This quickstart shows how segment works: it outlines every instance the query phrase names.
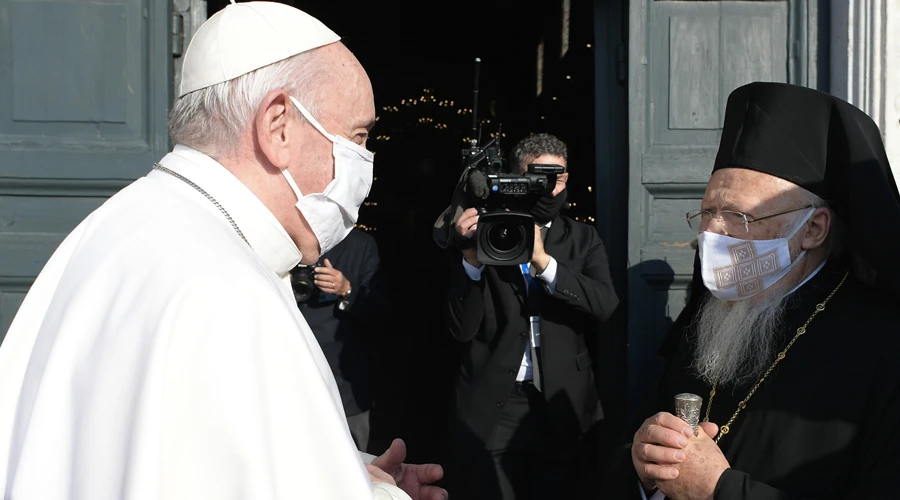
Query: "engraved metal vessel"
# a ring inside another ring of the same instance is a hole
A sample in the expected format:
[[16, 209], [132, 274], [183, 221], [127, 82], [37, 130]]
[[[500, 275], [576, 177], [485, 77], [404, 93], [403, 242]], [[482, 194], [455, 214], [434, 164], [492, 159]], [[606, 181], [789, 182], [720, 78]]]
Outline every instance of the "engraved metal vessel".
[[699, 428], [700, 416], [703, 400], [699, 395], [688, 393], [682, 393], [675, 396], [675, 400], [674, 404], [675, 410], [674, 414], [678, 417], [682, 419], [690, 425], [694, 431], [696, 435]]

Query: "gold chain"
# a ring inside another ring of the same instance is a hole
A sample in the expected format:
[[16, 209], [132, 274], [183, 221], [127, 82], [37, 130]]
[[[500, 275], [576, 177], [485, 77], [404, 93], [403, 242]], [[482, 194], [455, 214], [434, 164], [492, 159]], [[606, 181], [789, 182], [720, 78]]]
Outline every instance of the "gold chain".
[[[715, 442], [718, 443], [722, 436], [728, 434], [732, 425], [742, 410], [746, 407], [748, 402], [766, 379], [781, 361], [785, 358], [788, 351], [799, 338], [801, 336], [806, 333], [807, 328], [817, 314], [825, 310], [825, 306], [843, 284], [849, 274], [846, 271], [844, 276], [840, 282], [824, 301], [816, 305], [815, 311], [803, 325], [797, 329], [795, 336], [782, 351], [778, 353], [775, 360], [763, 375], [761, 379], [753, 386], [749, 393], [742, 401], [738, 403], [736, 410], [726, 424], [721, 427], [718, 434], [715, 438]], [[718, 375], [714, 381], [711, 391], [705, 415], [704, 422], [709, 422], [709, 417], [714, 396], [715, 398], [718, 379]]]

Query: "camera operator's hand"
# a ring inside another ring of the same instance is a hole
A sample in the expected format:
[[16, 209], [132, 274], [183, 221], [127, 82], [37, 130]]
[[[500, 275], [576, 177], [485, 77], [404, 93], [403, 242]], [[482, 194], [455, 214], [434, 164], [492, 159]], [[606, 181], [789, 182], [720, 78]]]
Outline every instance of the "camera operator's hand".
[[[477, 229], [477, 224], [479, 217], [477, 208], [469, 208], [463, 212], [455, 224], [455, 228], [458, 234], [464, 238], [470, 239], [475, 236]], [[482, 264], [477, 260], [477, 248], [468, 248], [462, 250], [466, 262], [475, 267], [480, 268]]]
[[327, 257], [324, 261], [325, 267], [315, 267], [315, 275], [314, 282], [317, 287], [324, 292], [343, 297], [350, 289], [351, 285], [342, 272], [336, 269], [331, 264]]
[[535, 229], [534, 244], [531, 263], [535, 268], [538, 274], [542, 273], [550, 263], [551, 255], [547, 254], [544, 248], [541, 232], [541, 226], [535, 224]]

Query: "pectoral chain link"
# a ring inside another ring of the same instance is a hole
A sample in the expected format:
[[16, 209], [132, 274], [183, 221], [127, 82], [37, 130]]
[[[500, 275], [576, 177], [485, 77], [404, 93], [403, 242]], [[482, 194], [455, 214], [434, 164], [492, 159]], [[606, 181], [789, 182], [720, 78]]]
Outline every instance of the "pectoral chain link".
[[[849, 273], [845, 272], [844, 276], [832, 292], [828, 295], [824, 301], [816, 305], [815, 310], [803, 325], [798, 328], [795, 335], [792, 339], [782, 351], [778, 353], [773, 363], [764, 373], [760, 379], [751, 389], [748, 394], [742, 401], [738, 403], [737, 408], [725, 425], [722, 425], [718, 433], [714, 439], [717, 444], [724, 435], [729, 433], [733, 424], [743, 409], [745, 409], [749, 401], [763, 383], [785, 357], [790, 349], [799, 338], [806, 333], [808, 327], [815, 317], [821, 312], [825, 310], [826, 305], [844, 283]], [[713, 383], [710, 394], [703, 422], [709, 422], [711, 407], [715, 396], [718, 383], [718, 375]]]

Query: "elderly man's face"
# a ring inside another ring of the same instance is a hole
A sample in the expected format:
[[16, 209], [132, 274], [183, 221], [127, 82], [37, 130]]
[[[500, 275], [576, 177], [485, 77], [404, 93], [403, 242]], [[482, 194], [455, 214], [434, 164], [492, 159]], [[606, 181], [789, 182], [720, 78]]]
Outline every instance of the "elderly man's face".
[[[767, 174], [743, 168], [724, 168], [715, 171], [711, 177], [701, 204], [701, 208], [717, 213], [722, 210], [742, 212], [750, 219], [762, 217], [803, 207], [803, 190], [796, 185], [780, 178]], [[708, 231], [742, 239], [773, 239], [779, 237], [787, 226], [795, 222], [796, 212], [774, 217], [748, 224], [749, 231], [745, 231], [743, 226], [730, 228], [725, 224], [715, 218], [701, 224], [700, 231]]]
[[[376, 117], [372, 85], [365, 71], [354, 55], [342, 44], [336, 43], [319, 49], [328, 51], [334, 67], [332, 77], [322, 85], [317, 104], [319, 109], [318, 121], [331, 134], [339, 135], [365, 147]], [[306, 124], [306, 135], [308, 140], [299, 143], [294, 154], [296, 173], [291, 169], [303, 193], [322, 192], [334, 177], [333, 143], [323, 136], [310, 125]]]
[[520, 167], [520, 173], [526, 173], [528, 164], [541, 164], [560, 165], [566, 168], [566, 172], [557, 176], [557, 180], [552, 193], [554, 197], [560, 193], [564, 189], [565, 189], [568, 178], [568, 174], [566, 161], [560, 156], [549, 154], [544, 154], [532, 159], [525, 158], [522, 165]]
[[[353, 54], [340, 42], [316, 50], [324, 51], [330, 62], [331, 75], [321, 85], [316, 104], [319, 109], [317, 120], [329, 134], [341, 136], [365, 148], [376, 117], [372, 85], [365, 71]], [[298, 111], [294, 117], [301, 122], [299, 140], [290, 142], [291, 160], [288, 170], [303, 194], [322, 193], [335, 176], [334, 144], [310, 124], [301, 118]], [[296, 228], [292, 235], [303, 255], [303, 263], [314, 263], [320, 254], [319, 241], [303, 215], [291, 206], [287, 208], [288, 216], [297, 222], [288, 224]], [[288, 191], [283, 191], [292, 205], [297, 199]]]

